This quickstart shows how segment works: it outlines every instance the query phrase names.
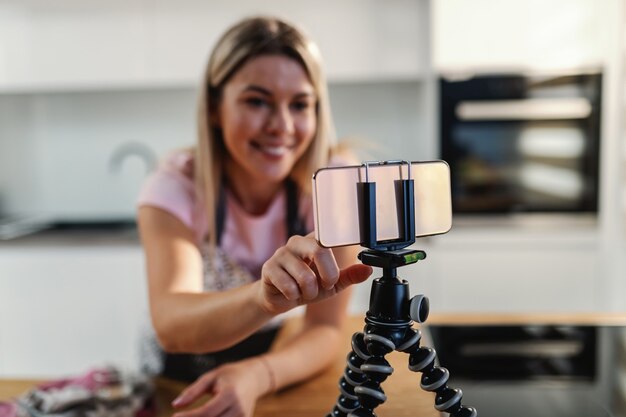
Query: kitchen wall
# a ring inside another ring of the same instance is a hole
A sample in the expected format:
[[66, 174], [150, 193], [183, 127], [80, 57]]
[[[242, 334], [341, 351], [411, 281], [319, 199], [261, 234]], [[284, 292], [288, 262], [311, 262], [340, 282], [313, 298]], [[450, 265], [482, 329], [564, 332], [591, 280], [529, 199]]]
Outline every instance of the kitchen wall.
[[[88, 221], [130, 219], [134, 218], [134, 200], [145, 174], [152, 169], [155, 162], [170, 150], [195, 144], [195, 88], [180, 88], [37, 93], [0, 95], [0, 106], [7, 109], [0, 125], [0, 162], [3, 172], [0, 188], [3, 203], [0, 207], [5, 214], [42, 214], [66, 221]], [[404, 158], [423, 159], [436, 157], [436, 151], [431, 132], [433, 123], [424, 113], [423, 86], [418, 80], [390, 80], [347, 83], [333, 82], [330, 89], [338, 134], [355, 145], [363, 157], [389, 159], [397, 159], [400, 150]]]
[[[100, 91], [40, 93], [0, 96], [3, 106], [19, 110], [21, 117], [8, 120], [1, 127], [0, 163], [20, 162], [6, 169], [11, 175], [3, 176], [6, 189], [2, 187], [6, 212], [18, 214], [36, 212], [67, 220], [95, 220], [133, 216], [133, 202], [141, 182], [158, 155], [175, 146], [184, 146], [193, 142], [193, 119], [194, 93], [190, 90]], [[28, 178], [30, 186], [14, 183], [14, 178]]]
[[[37, 165], [33, 157], [36, 153], [36, 148], [34, 142], [26, 139], [32, 137], [32, 129], [28, 115], [29, 97], [13, 96], [15, 97], [0, 97], [0, 153], [2, 160], [0, 164], [0, 212], [5, 213], [27, 207], [32, 207], [39, 191], [35, 171]], [[27, 165], [28, 160], [32, 162]]]
[[[623, 310], [626, 306], [624, 275], [624, 182], [623, 87], [624, 36], [620, 33], [625, 9], [619, 0], [524, 2], [396, 0], [387, 3], [374, 0], [321, 1], [309, 4], [277, 0], [262, 3], [240, 0], [221, 6], [198, 0], [171, 3], [158, 0], [94, 1], [65, 0], [53, 3], [14, 0], [0, 3], [0, 214], [45, 215], [72, 221], [128, 219], [134, 215], [133, 200], [148, 168], [169, 149], [190, 144], [194, 139], [195, 86], [209, 47], [227, 24], [252, 12], [277, 12], [303, 24], [318, 41], [328, 67], [333, 112], [340, 137], [358, 141], [361, 159], [432, 159], [438, 156], [436, 78], [438, 72], [542, 67], [533, 45], [558, 22], [564, 34], [584, 32], [592, 37], [580, 42], [561, 36], [547, 37], [542, 49], [548, 55], [565, 43], [576, 55], [563, 65], [599, 64], [607, 71], [602, 162], [602, 200], [600, 216], [589, 221], [573, 218], [456, 218], [450, 234], [421, 240], [418, 245], [428, 251], [428, 259], [402, 271], [414, 290], [430, 296], [433, 311], [534, 312]], [[0, 242], [0, 376], [44, 377], [78, 372], [91, 365], [107, 362], [135, 366], [137, 331], [146, 317], [143, 257], [135, 235], [124, 232], [70, 235]], [[350, 310], [361, 314], [368, 306], [369, 285], [357, 286]], [[43, 338], [52, 342], [44, 353], [37, 341]], [[66, 344], [76, 333], [84, 336]]]

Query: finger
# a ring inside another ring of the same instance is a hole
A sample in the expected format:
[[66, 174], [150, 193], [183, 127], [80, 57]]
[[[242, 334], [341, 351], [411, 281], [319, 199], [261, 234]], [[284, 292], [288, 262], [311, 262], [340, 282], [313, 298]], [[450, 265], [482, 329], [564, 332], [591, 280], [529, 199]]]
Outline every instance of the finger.
[[319, 292], [318, 285], [318, 280], [314, 271], [299, 257], [291, 255], [292, 256], [286, 256], [282, 261], [282, 265], [284, 269], [297, 284], [299, 288], [299, 292], [304, 300], [311, 300], [316, 298]]
[[319, 247], [319, 249], [314, 259], [315, 265], [319, 275], [322, 284], [325, 289], [330, 289], [335, 285], [340, 275], [340, 271], [333, 253], [331, 249]]
[[212, 389], [215, 379], [215, 372], [207, 372], [184, 390], [179, 395], [172, 403], [172, 406], [177, 407], [183, 407], [193, 402]]
[[289, 239], [287, 246], [294, 254], [304, 260], [312, 260], [316, 267], [321, 283], [325, 290], [333, 287], [339, 277], [339, 270], [335, 258], [331, 249], [320, 246], [311, 233], [305, 237], [299, 236], [294, 236]]
[[365, 281], [373, 272], [373, 268], [370, 266], [362, 264], [354, 264], [340, 271], [339, 278], [335, 287], [336, 291], [338, 292], [343, 290], [349, 286]]
[[187, 411], [176, 413], [171, 417], [203, 417], [222, 416], [223, 413], [231, 407], [233, 399], [230, 391], [224, 391], [217, 394], [202, 406]]
[[280, 266], [273, 266], [267, 269], [267, 274], [270, 278], [271, 283], [288, 301], [297, 301], [301, 296], [300, 288], [298, 284], [291, 275]]

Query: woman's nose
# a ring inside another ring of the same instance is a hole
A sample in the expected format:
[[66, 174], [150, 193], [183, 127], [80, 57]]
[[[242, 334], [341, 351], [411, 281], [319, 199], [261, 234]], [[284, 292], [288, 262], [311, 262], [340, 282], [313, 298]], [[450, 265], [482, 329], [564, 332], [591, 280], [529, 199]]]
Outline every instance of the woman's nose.
[[273, 110], [270, 116], [270, 120], [268, 122], [268, 129], [271, 133], [276, 134], [293, 134], [295, 130], [294, 120], [292, 115], [288, 106], [276, 106]]

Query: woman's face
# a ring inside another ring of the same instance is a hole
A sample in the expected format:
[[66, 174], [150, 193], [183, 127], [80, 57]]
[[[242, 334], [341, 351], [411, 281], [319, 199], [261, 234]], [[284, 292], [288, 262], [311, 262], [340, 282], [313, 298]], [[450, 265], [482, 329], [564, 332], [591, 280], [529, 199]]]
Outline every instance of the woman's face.
[[229, 176], [238, 175], [240, 180], [281, 182], [287, 177], [294, 165], [307, 149], [314, 137], [317, 123], [315, 90], [302, 66], [296, 61], [283, 55], [261, 55], [250, 60], [241, 67], [224, 86], [218, 109], [218, 123], [222, 130], [224, 142], [230, 156], [229, 164], [237, 164], [228, 168]]

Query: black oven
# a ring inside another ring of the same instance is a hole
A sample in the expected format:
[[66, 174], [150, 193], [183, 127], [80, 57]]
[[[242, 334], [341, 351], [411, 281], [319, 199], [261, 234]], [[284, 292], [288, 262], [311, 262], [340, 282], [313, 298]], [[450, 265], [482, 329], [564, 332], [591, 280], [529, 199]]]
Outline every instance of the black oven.
[[442, 156], [450, 165], [452, 178], [453, 210], [457, 213], [571, 212], [576, 213], [596, 213], [598, 208], [601, 94], [602, 78], [601, 71], [569, 74], [550, 74], [478, 75], [467, 78], [441, 78], [439, 83], [440, 91], [440, 144]]

